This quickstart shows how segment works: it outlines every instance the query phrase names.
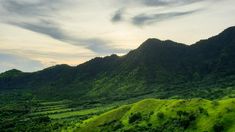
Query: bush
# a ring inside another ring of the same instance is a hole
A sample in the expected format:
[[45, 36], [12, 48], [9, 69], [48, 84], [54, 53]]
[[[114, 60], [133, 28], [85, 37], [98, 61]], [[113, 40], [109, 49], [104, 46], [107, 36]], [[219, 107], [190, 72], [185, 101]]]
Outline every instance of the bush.
[[188, 128], [191, 123], [196, 120], [196, 114], [192, 111], [187, 111], [189, 112], [183, 111], [179, 110], [181, 111], [177, 111], [177, 115], [179, 116], [178, 120], [177, 118], [176, 121], [181, 127], [185, 129]]
[[142, 119], [141, 113], [139, 112], [132, 114], [131, 115], [129, 118], [129, 123], [132, 123], [138, 121]]
[[157, 113], [158, 120], [159, 119], [163, 119], [164, 117], [164, 113], [161, 112]]
[[120, 122], [116, 122], [113, 127], [113, 131], [114, 129], [115, 131], [122, 128], [124, 125]]
[[212, 105], [214, 106], [218, 106], [219, 104], [219, 102], [214, 100], [213, 102], [212, 100]]
[[34, 120], [38, 123], [49, 123], [51, 121], [49, 117], [47, 116], [44, 116], [37, 118]]
[[214, 131], [217, 132], [222, 132], [224, 129], [224, 127], [222, 123], [218, 122], [213, 126]]
[[154, 113], [152, 110], [149, 114], [149, 116], [153, 115]]

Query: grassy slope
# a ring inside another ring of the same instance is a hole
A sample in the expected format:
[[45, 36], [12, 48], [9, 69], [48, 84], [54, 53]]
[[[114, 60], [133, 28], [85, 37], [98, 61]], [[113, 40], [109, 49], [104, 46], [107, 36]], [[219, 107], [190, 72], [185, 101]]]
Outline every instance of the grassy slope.
[[[110, 111], [98, 116], [85, 120], [78, 130], [87, 132], [92, 131], [124, 131], [122, 130], [131, 131], [188, 131], [217, 131], [215, 130], [235, 131], [235, 99], [229, 99], [218, 101], [211, 101], [202, 99], [180, 100], [166, 100], [150, 99], [146, 99], [139, 102], [135, 103], [131, 105], [126, 105]], [[130, 117], [133, 117], [133, 115], [137, 115], [137, 113], [141, 113], [141, 117], [134, 118], [136, 119], [130, 123]]]

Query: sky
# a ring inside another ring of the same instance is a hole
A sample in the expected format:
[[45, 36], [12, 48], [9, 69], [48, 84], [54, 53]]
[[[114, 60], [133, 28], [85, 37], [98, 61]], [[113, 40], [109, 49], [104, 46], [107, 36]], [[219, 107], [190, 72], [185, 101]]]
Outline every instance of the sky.
[[235, 18], [234, 14], [235, 10], [235, 0], [0, 0], [0, 73], [12, 69], [18, 69], [27, 72], [33, 72], [51, 66], [59, 64], [67, 64], [75, 66], [96, 57], [101, 57], [113, 54], [123, 55], [136, 48], [144, 41], [149, 38], [157, 38], [163, 40], [169, 39], [178, 42], [190, 45], [202, 39], [205, 39], [215, 35], [227, 28], [235, 25]]

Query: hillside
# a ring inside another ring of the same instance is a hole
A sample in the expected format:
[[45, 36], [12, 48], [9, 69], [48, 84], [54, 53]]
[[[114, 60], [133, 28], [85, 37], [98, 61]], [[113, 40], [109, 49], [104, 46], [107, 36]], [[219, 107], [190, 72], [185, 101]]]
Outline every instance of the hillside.
[[202, 40], [190, 46], [174, 42], [169, 40], [163, 41], [156, 39], [148, 39], [135, 50], [131, 51], [126, 55], [122, 56], [113, 55], [102, 58], [95, 58], [83, 64], [73, 67], [66, 65], [59, 65], [48, 68], [41, 71], [30, 73], [25, 73], [14, 70], [4, 73], [0, 75], [0, 90], [8, 91], [15, 90], [21, 91], [26, 90], [38, 99], [48, 99], [59, 100], [66, 99], [84, 101], [102, 101], [123, 100], [143, 96], [162, 98], [190, 98], [194, 97], [211, 98], [221, 98], [225, 96], [231, 96], [235, 88], [235, 32], [235, 27], [230, 27], [219, 34], [206, 40]]
[[122, 106], [116, 109], [107, 112], [98, 116], [95, 116], [86, 120], [81, 123], [75, 131], [87, 132], [118, 131], [136, 132], [139, 131], [155, 131], [164, 132], [173, 131], [175, 132], [192, 131], [222, 132], [221, 131], [231, 132], [235, 131], [235, 99], [231, 99], [216, 101], [212, 101], [201, 99], [177, 100], [168, 100], [150, 99], [146, 99], [139, 102], [133, 104]]

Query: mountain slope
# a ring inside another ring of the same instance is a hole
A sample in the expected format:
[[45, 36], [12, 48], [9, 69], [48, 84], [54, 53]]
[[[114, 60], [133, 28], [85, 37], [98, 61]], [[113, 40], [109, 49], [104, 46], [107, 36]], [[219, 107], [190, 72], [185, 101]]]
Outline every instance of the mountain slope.
[[133, 132], [144, 131], [159, 131], [163, 132], [174, 131], [180, 132], [185, 131], [206, 131], [210, 132], [217, 131], [222, 131], [231, 132], [235, 131], [235, 99], [230, 99], [218, 101], [211, 101], [202, 99], [180, 100], [166, 100], [150, 99], [146, 99], [139, 102], [129, 105], [122, 106], [116, 109], [107, 112], [98, 116], [93, 117], [84, 121], [78, 126], [81, 127], [77, 129], [77, 131], [86, 132], [111, 131], [129, 131]]
[[44, 99], [66, 99], [81, 100], [83, 101], [88, 99], [93, 101], [102, 100], [108, 101], [126, 99], [139, 96], [148, 96], [162, 98], [178, 97], [183, 98], [197, 97], [212, 98], [222, 97], [231, 93], [232, 93], [235, 88], [235, 26], [227, 29], [218, 35], [208, 39], [200, 41], [190, 46], [174, 42], [169, 40], [163, 41], [156, 39], [148, 39], [138, 48], [121, 57], [113, 55], [102, 58], [96, 58], [89, 61], [76, 67], [71, 67], [67, 65], [59, 65], [45, 69], [44, 70], [32, 73], [19, 73], [5, 76], [6, 72], [0, 75], [0, 89], [8, 91], [12, 89], [24, 90], [25, 89], [30, 90], [36, 97]]

